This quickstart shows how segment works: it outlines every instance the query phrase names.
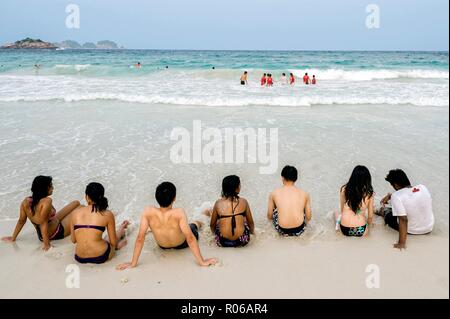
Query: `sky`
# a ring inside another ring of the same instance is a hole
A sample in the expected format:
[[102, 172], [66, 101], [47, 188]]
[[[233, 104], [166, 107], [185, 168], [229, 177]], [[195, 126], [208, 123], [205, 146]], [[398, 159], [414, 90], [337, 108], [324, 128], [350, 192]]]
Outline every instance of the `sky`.
[[[449, 0], [224, 0], [70, 0], [0, 0], [0, 45], [28, 37], [39, 38], [45, 41], [56, 42], [69, 39], [84, 43], [109, 39], [129, 49], [258, 50], [413, 50], [448, 51], [449, 39]], [[80, 28], [66, 28], [66, 6], [70, 4], [77, 4], [80, 10]], [[370, 4], [376, 4], [379, 9], [379, 28], [367, 28], [366, 21], [368, 14], [365, 7]]]

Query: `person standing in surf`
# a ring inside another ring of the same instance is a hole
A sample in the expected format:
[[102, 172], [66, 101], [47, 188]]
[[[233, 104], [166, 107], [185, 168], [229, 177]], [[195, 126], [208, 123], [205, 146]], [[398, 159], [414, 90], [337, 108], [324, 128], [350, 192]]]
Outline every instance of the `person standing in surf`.
[[248, 83], [248, 73], [246, 70], [241, 77], [240, 80], [241, 85], [247, 85]]

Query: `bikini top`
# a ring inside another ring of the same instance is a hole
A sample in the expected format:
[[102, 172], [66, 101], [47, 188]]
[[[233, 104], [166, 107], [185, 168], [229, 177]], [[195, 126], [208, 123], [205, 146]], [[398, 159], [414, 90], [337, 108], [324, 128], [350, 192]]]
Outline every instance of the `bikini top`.
[[233, 202], [231, 202], [232, 208], [232, 215], [220, 215], [219, 214], [218, 219], [229, 218], [231, 218], [232, 226], [232, 234], [234, 237], [236, 225], [236, 216], [241, 216], [245, 217], [246, 216], [246, 212], [238, 213], [240, 214], [235, 214], [235, 210], [239, 204], [239, 199], [235, 208], [233, 205]]
[[106, 229], [107, 228], [103, 226], [87, 225], [74, 225], [74, 230], [81, 229], [93, 229], [98, 230], [102, 232], [104, 232]]

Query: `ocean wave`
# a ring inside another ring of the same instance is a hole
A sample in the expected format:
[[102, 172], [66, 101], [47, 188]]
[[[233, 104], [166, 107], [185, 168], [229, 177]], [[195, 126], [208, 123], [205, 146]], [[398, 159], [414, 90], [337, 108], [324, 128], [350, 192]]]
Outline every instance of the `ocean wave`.
[[80, 72], [86, 70], [92, 66], [89, 64], [73, 64], [75, 65], [67, 64], [58, 64], [54, 66], [54, 69], [59, 70], [70, 70]]
[[312, 69], [310, 70], [306, 69], [304, 70], [291, 70], [289, 71], [298, 77], [303, 77], [306, 71], [311, 75], [316, 75], [316, 77], [322, 80], [334, 80], [357, 81], [365, 81], [391, 79], [408, 78], [415, 79], [449, 79], [449, 72], [440, 70], [422, 70], [418, 69], [402, 70], [390, 70], [386, 69], [372, 70], [354, 70], [332, 69]]
[[77, 94], [61, 96], [28, 96], [0, 97], [0, 102], [27, 102], [50, 101], [76, 102], [87, 101], [118, 101], [134, 103], [151, 104], [185, 105], [194, 106], [226, 106], [230, 107], [247, 106], [271, 106], [294, 107], [308, 107], [316, 105], [402, 105], [433, 106], [440, 107], [449, 105], [449, 100], [445, 98], [431, 97], [422, 97], [412, 96], [408, 98], [402, 97], [385, 97], [381, 96], [377, 97], [367, 96], [356, 97], [352, 96], [339, 96], [325, 97], [321, 96], [303, 97], [287, 97], [283, 96], [275, 97], [238, 97], [234, 98], [224, 97], [200, 97], [162, 96], [156, 95], [152, 96], [106, 93], [95, 93], [91, 94]]

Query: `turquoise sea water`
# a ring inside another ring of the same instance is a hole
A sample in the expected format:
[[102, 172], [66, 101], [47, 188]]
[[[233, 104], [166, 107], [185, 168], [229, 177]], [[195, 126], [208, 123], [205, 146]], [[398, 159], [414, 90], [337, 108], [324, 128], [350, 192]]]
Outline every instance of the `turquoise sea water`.
[[[175, 104], [228, 106], [269, 105], [292, 106], [308, 106], [318, 104], [411, 104], [429, 106], [448, 106], [448, 83], [449, 75], [448, 52], [362, 52], [304, 51], [163, 51], [141, 50], [40, 50], [36, 51], [18, 50], [0, 50], [0, 101], [27, 101], [60, 99], [66, 101], [109, 99], [152, 104], [156, 103]], [[281, 85], [279, 79], [282, 72], [293, 73], [300, 79], [305, 72], [316, 75], [319, 85], [312, 89], [299, 85], [292, 88]], [[273, 73], [275, 80], [275, 88], [261, 88], [258, 81], [263, 72]], [[249, 71], [250, 85], [244, 89], [239, 86], [239, 77], [244, 70]], [[143, 65], [139, 70], [132, 66], [138, 62]], [[40, 65], [39, 69], [34, 68], [36, 64]]]

